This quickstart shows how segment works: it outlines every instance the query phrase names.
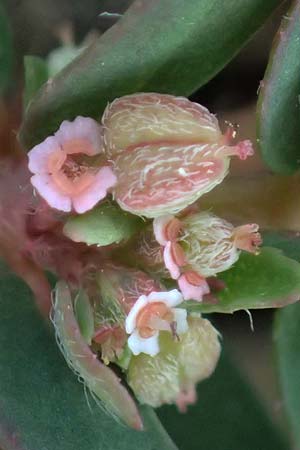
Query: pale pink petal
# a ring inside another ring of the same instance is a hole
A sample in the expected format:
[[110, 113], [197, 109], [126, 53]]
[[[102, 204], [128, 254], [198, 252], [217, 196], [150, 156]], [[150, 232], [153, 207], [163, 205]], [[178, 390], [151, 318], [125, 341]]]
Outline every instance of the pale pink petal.
[[99, 170], [97, 174], [93, 183], [85, 190], [80, 194], [72, 198], [72, 203], [74, 208], [76, 212], [80, 214], [85, 212], [91, 209], [101, 200], [106, 197], [108, 189], [114, 186], [117, 180], [111, 168], [106, 166]]
[[166, 268], [169, 270], [170, 274], [173, 279], [178, 279], [180, 275], [180, 271], [179, 267], [175, 261], [172, 254], [172, 244], [169, 240], [165, 246], [163, 255]]
[[185, 300], [193, 300], [201, 302], [203, 297], [203, 295], [207, 294], [210, 292], [209, 287], [205, 279], [204, 279], [197, 285], [191, 283], [187, 280], [187, 276], [183, 273], [178, 280], [178, 284], [183, 296]]
[[166, 234], [166, 227], [171, 220], [173, 220], [174, 216], [172, 215], [165, 215], [154, 219], [153, 223], [153, 227], [155, 238], [160, 245], [166, 245], [166, 244], [168, 240]]
[[48, 168], [48, 164], [49, 156], [55, 152], [60, 149], [59, 141], [53, 136], [50, 136], [42, 142], [31, 149], [28, 154], [29, 162], [28, 167], [31, 172], [35, 174], [43, 173], [47, 173], [49, 172]]
[[91, 155], [95, 154], [100, 153], [103, 147], [102, 138], [102, 128], [94, 119], [86, 117], [78, 116], [72, 122], [67, 120], [63, 121], [59, 129], [55, 134], [55, 136], [61, 144], [62, 144], [68, 141], [85, 140], [89, 141], [91, 145], [88, 149], [87, 153]]
[[51, 176], [46, 174], [39, 175], [37, 174], [30, 178], [32, 184], [38, 192], [46, 201], [50, 206], [56, 209], [66, 212], [71, 212], [71, 200], [69, 197], [62, 194], [53, 181]]

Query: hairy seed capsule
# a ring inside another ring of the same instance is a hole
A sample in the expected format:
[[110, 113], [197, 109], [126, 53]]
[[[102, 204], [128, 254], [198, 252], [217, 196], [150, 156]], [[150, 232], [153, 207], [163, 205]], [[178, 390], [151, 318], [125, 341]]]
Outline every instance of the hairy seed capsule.
[[228, 171], [231, 156], [237, 156], [243, 160], [253, 153], [252, 144], [247, 140], [231, 146], [228, 137], [221, 134], [216, 117], [205, 108], [184, 98], [158, 94], [136, 94], [118, 99], [106, 108], [103, 118], [105, 151], [114, 164], [114, 172], [118, 180], [113, 193], [116, 200], [122, 208], [135, 214], [152, 218], [171, 213], [177, 213], [222, 182]]

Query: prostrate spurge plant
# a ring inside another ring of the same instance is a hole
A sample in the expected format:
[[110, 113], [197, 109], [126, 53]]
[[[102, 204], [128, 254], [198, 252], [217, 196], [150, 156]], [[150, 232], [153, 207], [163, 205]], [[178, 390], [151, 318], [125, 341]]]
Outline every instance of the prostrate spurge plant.
[[[181, 411], [196, 400], [195, 385], [213, 372], [220, 354], [220, 344], [217, 332], [207, 319], [202, 318], [200, 312], [188, 313], [185, 300], [193, 300], [199, 303], [219, 302], [214, 291], [226, 289], [226, 285], [215, 277], [230, 268], [238, 259], [242, 250], [258, 255], [261, 240], [256, 223], [236, 227], [207, 211], [200, 211], [196, 201], [220, 183], [228, 173], [231, 156], [236, 156], [243, 160], [254, 153], [250, 141], [234, 142], [235, 135], [230, 128], [222, 135], [216, 117], [205, 108], [184, 98], [167, 95], [141, 93], [117, 99], [106, 107], [101, 123], [86, 117], [78, 117], [72, 122], [64, 121], [55, 133], [29, 151], [29, 169], [32, 173], [31, 182], [39, 204], [47, 210], [48, 218], [32, 248], [32, 259], [55, 272], [60, 279], [55, 290], [52, 317], [59, 345], [68, 363], [109, 412], [135, 428], [143, 427], [135, 403], [110, 367], [111, 363], [119, 367], [138, 400], [155, 407], [168, 403], [176, 403]], [[133, 214], [141, 217], [129, 233], [113, 238], [111, 229], [98, 241], [96, 235], [111, 212], [117, 215], [127, 228]], [[45, 213], [38, 205], [35, 209], [35, 228]], [[92, 246], [88, 246], [91, 222], [95, 234]], [[64, 259], [62, 266], [57, 263]]]

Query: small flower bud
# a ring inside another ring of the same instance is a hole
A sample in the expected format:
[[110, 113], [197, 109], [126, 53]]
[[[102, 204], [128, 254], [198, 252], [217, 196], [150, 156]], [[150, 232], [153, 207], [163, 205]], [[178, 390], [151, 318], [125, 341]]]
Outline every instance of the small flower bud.
[[195, 393], [194, 388], [195, 384], [211, 375], [215, 368], [220, 354], [220, 344], [218, 338], [218, 333], [208, 320], [202, 319], [200, 315], [194, 315], [187, 318], [189, 327], [186, 333], [181, 335], [179, 341], [174, 341], [169, 333], [162, 332], [160, 335], [160, 353], [153, 357], [143, 354], [131, 357], [128, 374], [128, 382], [140, 402], [154, 407], [178, 402], [182, 411], [186, 404], [195, 401], [195, 396], [189, 394]]
[[105, 151], [114, 164], [114, 171], [118, 180], [113, 192], [116, 200], [123, 209], [138, 215], [143, 215], [150, 218], [178, 212], [197, 200], [200, 196], [212, 189], [222, 181], [228, 172], [230, 157], [236, 155], [242, 160], [253, 154], [252, 144], [247, 140], [231, 146], [227, 135], [222, 136], [216, 117], [205, 108], [184, 98], [158, 94], [136, 94], [117, 99], [106, 108], [103, 118]]

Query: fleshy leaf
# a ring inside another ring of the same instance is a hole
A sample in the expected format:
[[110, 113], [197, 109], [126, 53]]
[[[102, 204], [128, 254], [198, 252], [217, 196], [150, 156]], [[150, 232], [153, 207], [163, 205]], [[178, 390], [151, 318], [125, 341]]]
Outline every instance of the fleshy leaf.
[[84, 289], [80, 289], [76, 296], [74, 302], [74, 306], [75, 314], [81, 334], [85, 340], [90, 346], [91, 340], [94, 333], [94, 322], [93, 309], [90, 302], [87, 294]]
[[99, 118], [108, 102], [117, 97], [136, 92], [158, 92], [179, 95], [189, 95], [210, 79], [225, 66], [263, 23], [272, 11], [280, 4], [281, 0], [238, 0], [232, 1], [212, 0], [136, 0], [121, 19], [52, 80], [50, 85], [41, 91], [30, 106], [20, 134], [20, 139], [24, 147], [30, 148], [55, 131], [64, 119], [71, 119], [78, 115], [82, 115]]
[[283, 405], [291, 426], [295, 441], [295, 448], [299, 448], [300, 444], [300, 424], [299, 420], [300, 414], [300, 385], [299, 381], [300, 377], [300, 341], [299, 337], [300, 333], [300, 302], [277, 312], [274, 329], [274, 340], [276, 347], [278, 369], [279, 377], [283, 398]]
[[186, 302], [187, 308], [192, 311], [198, 311], [208, 313], [212, 312], [231, 313], [240, 310], [280, 307], [300, 300], [300, 265], [298, 262], [286, 257], [280, 250], [271, 248], [264, 247], [259, 255], [243, 253], [237, 263], [229, 270], [218, 274], [218, 278], [222, 280], [226, 286], [223, 290], [215, 294], [218, 302], [204, 303]]
[[103, 246], [129, 239], [140, 227], [143, 223], [143, 221], [137, 217], [123, 211], [118, 206], [106, 203], [95, 208], [91, 211], [81, 215], [70, 217], [67, 221], [64, 227], [64, 234], [75, 242], [83, 242], [89, 245], [94, 245]]
[[31, 100], [42, 85], [47, 81], [48, 77], [48, 71], [47, 64], [42, 58], [35, 56], [25, 56], [24, 61], [25, 78], [24, 99], [24, 108], [26, 108]]
[[145, 432], [138, 432], [120, 425], [100, 409], [78, 381], [67, 366], [58, 349], [51, 329], [41, 318], [34, 305], [32, 295], [24, 283], [15, 276], [4, 274], [1, 269], [0, 300], [0, 315], [1, 319], [0, 336], [0, 396], [1, 400], [0, 429], [0, 446], [5, 449], [18, 450], [22, 449], [38, 450], [45, 449], [68, 450], [116, 450], [149, 450], [162, 448], [168, 450], [176, 450], [176, 448], [150, 408], [140, 408], [144, 420]]
[[232, 363], [227, 352], [222, 351], [221, 357], [215, 372], [210, 378], [200, 383], [197, 390], [199, 400], [196, 405], [189, 406], [186, 414], [179, 414], [174, 406], [164, 406], [158, 410], [158, 416], [181, 450], [252, 450], [256, 449], [267, 450], [286, 450], [290, 448], [287, 440], [272, 423], [267, 412], [257, 397], [254, 391], [240, 372]]
[[143, 425], [135, 404], [125, 387], [121, 384], [119, 379], [110, 368], [101, 363], [82, 338], [74, 313], [73, 308], [70, 291], [66, 283], [61, 281], [56, 284], [52, 320], [55, 328], [57, 340], [61, 350], [70, 368], [81, 378], [85, 385], [101, 402], [101, 406], [110, 414], [129, 426], [136, 429], [142, 429]]
[[[300, 303], [289, 306], [277, 312], [274, 324], [274, 331], [273, 335], [276, 352], [277, 367], [283, 400], [283, 406], [289, 420], [295, 440], [295, 447], [300, 447], [300, 425], [299, 421], [300, 411], [300, 405], [299, 401], [300, 395], [300, 386], [299, 382], [300, 376], [300, 361], [299, 357], [300, 351], [300, 342], [299, 338], [300, 330]], [[300, 261], [300, 239], [290, 234], [268, 233], [264, 238], [277, 247], [282, 249], [284, 253]]]
[[283, 17], [281, 26], [277, 34], [271, 56], [264, 79], [261, 84], [260, 96], [258, 106], [258, 130], [259, 144], [264, 160], [273, 171], [281, 173], [291, 173], [300, 168], [300, 104], [299, 100], [300, 90], [300, 1], [294, 0], [291, 10]]

